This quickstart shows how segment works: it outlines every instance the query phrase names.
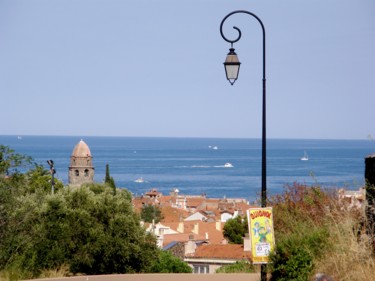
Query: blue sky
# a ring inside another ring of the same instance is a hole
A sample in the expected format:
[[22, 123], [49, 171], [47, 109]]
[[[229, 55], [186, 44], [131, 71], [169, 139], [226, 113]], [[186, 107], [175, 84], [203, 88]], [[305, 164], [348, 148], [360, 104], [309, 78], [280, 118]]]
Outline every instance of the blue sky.
[[0, 135], [139, 136], [261, 138], [262, 74], [262, 37], [260, 25], [254, 18], [246, 15], [234, 15], [227, 22], [225, 28], [227, 37], [236, 36], [231, 26], [235, 25], [242, 30], [242, 39], [234, 45], [242, 65], [239, 79], [232, 87], [225, 78], [223, 62], [230, 46], [220, 36], [219, 27], [221, 20], [231, 11], [242, 9], [255, 13], [264, 23], [266, 31], [267, 67], [267, 138], [366, 139], [369, 134], [375, 136], [374, 114], [375, 94], [375, 0], [313, 0], [309, 1], [291, 0], [278, 1], [262, 0], [251, 1], [235, 0], [120, 0], [0, 0]]

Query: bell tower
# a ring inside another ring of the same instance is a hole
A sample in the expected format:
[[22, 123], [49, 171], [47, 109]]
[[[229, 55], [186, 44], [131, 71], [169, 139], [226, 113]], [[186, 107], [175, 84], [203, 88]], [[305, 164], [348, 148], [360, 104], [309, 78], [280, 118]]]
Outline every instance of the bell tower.
[[69, 185], [75, 186], [79, 186], [85, 183], [93, 183], [94, 173], [94, 169], [92, 161], [92, 156], [89, 148], [87, 144], [81, 139], [79, 143], [74, 147], [72, 154], [70, 158], [69, 175], [68, 173], [69, 181]]

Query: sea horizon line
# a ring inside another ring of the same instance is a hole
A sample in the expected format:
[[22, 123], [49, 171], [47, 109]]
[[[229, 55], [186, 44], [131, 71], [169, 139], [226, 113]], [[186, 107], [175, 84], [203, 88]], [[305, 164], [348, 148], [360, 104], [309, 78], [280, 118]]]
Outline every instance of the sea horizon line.
[[[214, 139], [243, 140], [261, 140], [261, 137], [211, 137], [203, 136], [205, 137], [193, 136], [131, 136], [109, 135], [61, 135], [37, 134], [33, 135], [25, 134], [0, 134], [0, 137], [13, 137], [22, 139], [24, 137], [75, 137], [83, 139], [86, 138], [134, 138], [132, 139], [141, 138], [145, 138], [152, 139], [150, 138], [163, 139]], [[303, 138], [281, 137], [268, 137], [267, 140], [302, 140], [331, 141], [374, 141], [374, 139], [364, 138], [318, 138], [320, 137], [314, 138]]]

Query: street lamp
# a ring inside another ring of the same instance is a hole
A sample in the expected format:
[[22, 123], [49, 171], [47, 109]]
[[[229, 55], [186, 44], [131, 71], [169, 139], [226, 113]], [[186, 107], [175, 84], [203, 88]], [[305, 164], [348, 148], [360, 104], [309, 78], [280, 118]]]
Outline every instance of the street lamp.
[[238, 10], [232, 12], [225, 16], [220, 25], [220, 32], [223, 39], [228, 42], [232, 44], [229, 52], [224, 63], [227, 78], [232, 86], [238, 77], [240, 67], [240, 63], [233, 47], [233, 43], [239, 41], [241, 37], [241, 33], [240, 29], [234, 26], [233, 28], [238, 31], [238, 37], [234, 40], [230, 40], [225, 37], [223, 33], [223, 24], [227, 18], [234, 14], [241, 13], [247, 14], [252, 16], [256, 18], [260, 24], [262, 28], [263, 34], [263, 99], [262, 122], [262, 180], [261, 199], [261, 203], [262, 207], [266, 207], [267, 194], [266, 193], [266, 89], [265, 66], [265, 29], [263, 24], [261, 20], [254, 14], [250, 12], [243, 10]]
[[[265, 63], [266, 59], [265, 44], [265, 29], [263, 24], [261, 20], [254, 14], [245, 10], [238, 10], [230, 13], [224, 17], [220, 25], [220, 32], [223, 39], [229, 43], [231, 43], [231, 47], [229, 52], [224, 63], [227, 78], [232, 86], [237, 79], [239, 72], [240, 67], [240, 63], [233, 47], [233, 43], [239, 41], [241, 37], [241, 30], [235, 26], [233, 28], [238, 31], [238, 36], [235, 40], [230, 40], [224, 36], [223, 31], [223, 24], [231, 15], [240, 13], [249, 15], [255, 18], [260, 24], [262, 29], [263, 37], [263, 90], [262, 94], [263, 98], [262, 117], [262, 175], [261, 198], [261, 206], [265, 208], [267, 203], [266, 172], [266, 76]], [[264, 281], [266, 280], [266, 267], [263, 263], [261, 266], [261, 280]]]
[[54, 163], [53, 160], [47, 160], [47, 162], [50, 167], [50, 172], [52, 177], [52, 181], [51, 182], [52, 188], [51, 193], [54, 194], [54, 183], [55, 185], [54, 179], [54, 175], [56, 172], [54, 167]]

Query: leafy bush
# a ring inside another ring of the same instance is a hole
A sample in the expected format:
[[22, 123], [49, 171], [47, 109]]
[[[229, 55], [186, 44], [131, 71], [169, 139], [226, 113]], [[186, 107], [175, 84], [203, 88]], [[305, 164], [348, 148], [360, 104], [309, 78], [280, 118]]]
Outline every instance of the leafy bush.
[[9, 220], [8, 229], [0, 243], [0, 269], [18, 273], [15, 279], [20, 278], [24, 279], [38, 277], [44, 270], [52, 270], [68, 264], [71, 273], [98, 274], [148, 272], [153, 260], [158, 258], [158, 251], [156, 247], [155, 238], [145, 232], [141, 226], [139, 218], [133, 211], [128, 192], [124, 190], [114, 195], [112, 188], [105, 188], [103, 192], [98, 194], [93, 193], [87, 187], [77, 189], [64, 189], [54, 195], [39, 193], [33, 193], [15, 198], [13, 209], [8, 211], [7, 215]]
[[229, 240], [229, 243], [236, 244], [242, 244], [243, 242], [243, 238], [245, 235], [245, 233], [248, 233], [248, 228], [247, 219], [240, 216], [235, 216], [237, 217], [228, 220], [225, 224], [223, 230], [223, 236]]
[[173, 255], [170, 252], [166, 251], [160, 251], [158, 257], [154, 262], [150, 269], [150, 272], [157, 273], [190, 273], [192, 272], [192, 268], [186, 263]]
[[162, 212], [161, 211], [159, 207], [153, 205], [149, 205], [145, 204], [147, 205], [143, 205], [141, 211], [141, 219], [146, 222], [151, 223], [154, 221], [154, 223], [156, 223], [160, 222], [163, 218]]
[[296, 233], [292, 233], [286, 237], [282, 237], [276, 245], [275, 251], [270, 255], [272, 274], [271, 280], [308, 280], [314, 268], [316, 258], [323, 254], [323, 250], [327, 250], [327, 231], [323, 228], [313, 229], [305, 225], [296, 231]]

